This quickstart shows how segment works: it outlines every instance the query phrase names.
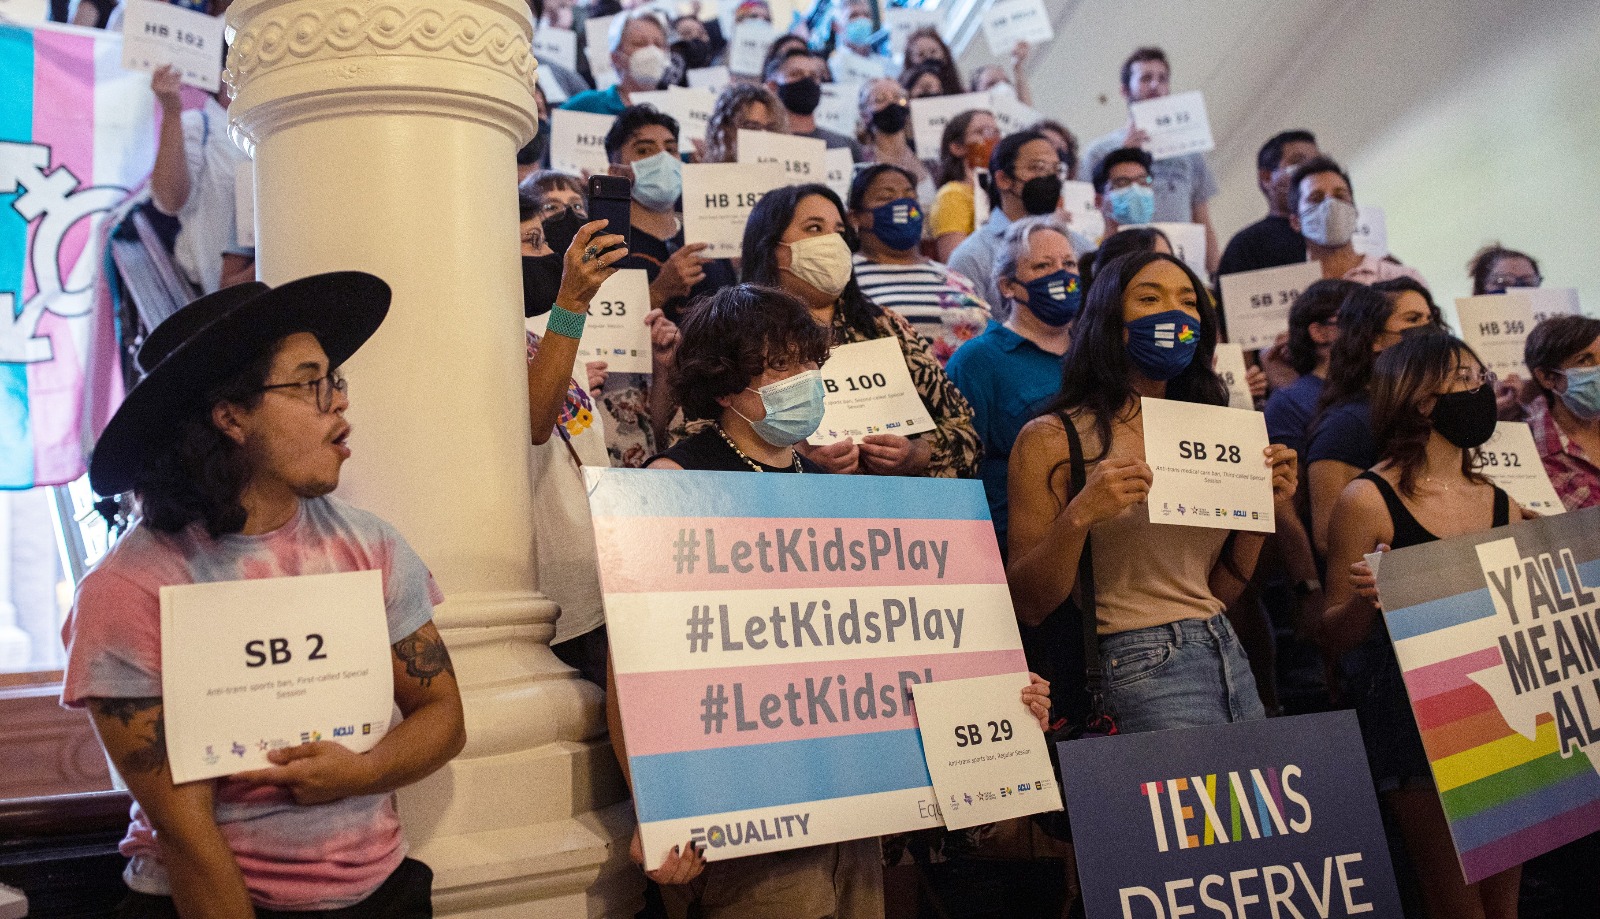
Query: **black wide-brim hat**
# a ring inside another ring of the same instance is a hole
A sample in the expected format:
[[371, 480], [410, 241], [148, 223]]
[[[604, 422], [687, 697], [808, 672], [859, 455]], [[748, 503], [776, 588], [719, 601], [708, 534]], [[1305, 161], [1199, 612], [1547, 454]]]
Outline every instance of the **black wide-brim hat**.
[[332, 367], [340, 366], [372, 336], [387, 314], [392, 292], [383, 280], [363, 272], [348, 271], [313, 275], [273, 288], [255, 281], [204, 296], [175, 312], [151, 331], [138, 355], [138, 364], [147, 372], [127, 395], [100, 436], [91, 455], [89, 472], [91, 487], [100, 495], [115, 495], [132, 489], [149, 457], [176, 436], [176, 421], [202, 404], [206, 394], [283, 338], [302, 331], [316, 336]]

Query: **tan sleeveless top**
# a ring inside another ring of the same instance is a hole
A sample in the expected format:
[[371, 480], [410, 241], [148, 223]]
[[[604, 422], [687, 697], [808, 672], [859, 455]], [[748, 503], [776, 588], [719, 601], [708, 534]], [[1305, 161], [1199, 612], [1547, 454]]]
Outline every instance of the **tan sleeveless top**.
[[[1207, 619], [1224, 611], [1224, 604], [1211, 593], [1208, 577], [1218, 561], [1230, 530], [1150, 523], [1147, 504], [1139, 503], [1126, 508], [1120, 515], [1091, 527], [1098, 634], [1108, 635], [1190, 619]], [[1142, 415], [1116, 431], [1108, 457], [1145, 459]], [[1099, 442], [1091, 422], [1080, 418], [1077, 425], [1087, 457], [1097, 454]], [[1096, 463], [1085, 466], [1091, 474]]]

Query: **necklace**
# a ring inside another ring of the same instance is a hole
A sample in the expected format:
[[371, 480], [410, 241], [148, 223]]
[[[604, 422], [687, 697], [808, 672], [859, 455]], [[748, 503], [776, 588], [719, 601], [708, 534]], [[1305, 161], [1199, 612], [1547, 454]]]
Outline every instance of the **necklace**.
[[[763, 466], [743, 452], [726, 432], [719, 423], [714, 423], [715, 429], [729, 447], [753, 470], [759, 472], [767, 471]], [[798, 453], [793, 451], [793, 472], [798, 473], [803, 472]]]

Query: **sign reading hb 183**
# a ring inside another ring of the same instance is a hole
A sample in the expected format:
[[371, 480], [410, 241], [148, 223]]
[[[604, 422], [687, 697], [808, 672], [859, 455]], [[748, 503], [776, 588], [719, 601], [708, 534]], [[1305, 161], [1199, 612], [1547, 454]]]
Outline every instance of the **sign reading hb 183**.
[[1352, 711], [1069, 741], [1057, 745], [1087, 916], [1091, 919], [1233, 919], [1237, 917], [1399, 917], [1401, 909], [1362, 743]]

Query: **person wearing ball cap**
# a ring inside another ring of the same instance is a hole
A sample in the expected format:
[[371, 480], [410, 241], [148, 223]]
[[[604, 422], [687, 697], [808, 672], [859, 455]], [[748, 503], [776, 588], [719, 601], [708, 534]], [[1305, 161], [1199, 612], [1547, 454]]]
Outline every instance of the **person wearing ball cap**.
[[[143, 375], [109, 422], [90, 456], [90, 483], [102, 496], [132, 492], [138, 507], [135, 523], [84, 578], [62, 633], [68, 651], [62, 704], [88, 709], [103, 746], [135, 800], [122, 852], [131, 859], [124, 875], [131, 891], [118, 916], [267, 917], [337, 910], [340, 917], [431, 916], [431, 870], [407, 855], [391, 792], [434, 772], [465, 744], [462, 705], [450, 658], [431, 616], [442, 595], [423, 562], [389, 523], [329, 496], [350, 453], [347, 386], [338, 369], [378, 328], [389, 308], [390, 287], [372, 274], [336, 271], [276, 286], [252, 282], [224, 289], [180, 309], [150, 333], [136, 357]], [[162, 685], [161, 588], [171, 585], [380, 570], [396, 705], [403, 717], [369, 752], [357, 753], [329, 740], [271, 751], [270, 767], [175, 785], [167, 753]]]

